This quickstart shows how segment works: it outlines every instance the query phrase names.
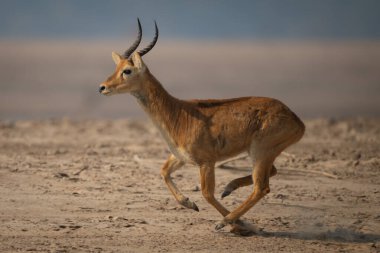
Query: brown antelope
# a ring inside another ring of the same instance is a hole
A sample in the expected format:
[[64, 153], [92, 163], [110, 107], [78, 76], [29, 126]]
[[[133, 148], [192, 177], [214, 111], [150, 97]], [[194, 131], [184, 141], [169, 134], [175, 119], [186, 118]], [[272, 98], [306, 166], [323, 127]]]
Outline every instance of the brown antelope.
[[[197, 205], [180, 192], [170, 175], [187, 163], [198, 166], [200, 170], [201, 189], [204, 198], [225, 218], [215, 226], [218, 231], [229, 223], [232, 227], [232, 232], [244, 235], [251, 232], [251, 227], [238, 219], [251, 208], [262, 198], [270, 192], [269, 183], [269, 178], [275, 175], [277, 171], [273, 163], [275, 159], [284, 149], [300, 140], [304, 133], [305, 127], [303, 123], [286, 105], [275, 99], [263, 97], [246, 97], [227, 99], [191, 100], [181, 100], [169, 94], [151, 73], [141, 58], [153, 48], [158, 38], [158, 28], [155, 22], [155, 36], [152, 42], [144, 49], [134, 52], [139, 45], [142, 35], [141, 25], [138, 19], [138, 37], [131, 47], [122, 55], [113, 52], [112, 57], [116, 65], [116, 71], [104, 82], [100, 85], [99, 92], [105, 95], [129, 93], [136, 97], [141, 106], [161, 133], [170, 148], [171, 154], [161, 169], [161, 174], [167, 186], [178, 202], [185, 207], [198, 211]], [[215, 182], [215, 163], [237, 155], [246, 151], [252, 159], [252, 174], [233, 180], [225, 187], [222, 198], [228, 195], [237, 188], [254, 184], [252, 192], [244, 202], [230, 213], [214, 196]]]

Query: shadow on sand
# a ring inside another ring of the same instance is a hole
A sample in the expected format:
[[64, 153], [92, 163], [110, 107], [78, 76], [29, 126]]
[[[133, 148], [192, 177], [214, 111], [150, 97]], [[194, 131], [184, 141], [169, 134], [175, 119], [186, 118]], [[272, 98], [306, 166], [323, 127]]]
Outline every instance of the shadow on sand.
[[334, 230], [320, 231], [310, 231], [288, 232], [267, 232], [263, 231], [255, 236], [271, 237], [288, 238], [292, 238], [306, 240], [334, 241], [339, 242], [346, 242], [367, 243], [380, 241], [380, 234], [368, 234], [356, 231], [346, 228], [339, 227]]

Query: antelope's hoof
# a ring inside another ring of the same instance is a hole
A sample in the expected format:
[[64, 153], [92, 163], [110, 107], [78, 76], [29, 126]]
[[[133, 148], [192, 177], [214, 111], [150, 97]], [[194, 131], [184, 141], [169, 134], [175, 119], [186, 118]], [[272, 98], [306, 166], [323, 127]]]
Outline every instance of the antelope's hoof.
[[224, 220], [216, 224], [215, 229], [216, 230], [218, 230], [216, 231], [220, 230], [227, 225], [227, 224]]
[[225, 189], [221, 196], [222, 199], [227, 196], [228, 196], [233, 192], [231, 190]]
[[228, 196], [239, 187], [237, 186], [233, 183], [233, 181], [230, 182], [230, 183], [226, 185], [223, 192], [221, 196], [222, 199], [227, 196]]
[[224, 219], [216, 224], [215, 229], [215, 230], [219, 230], [226, 226], [227, 225], [231, 224], [234, 222], [227, 220], [229, 219], [224, 218]]
[[195, 211], [199, 212], [199, 209], [195, 203], [189, 200], [189, 198], [184, 198], [181, 202], [180, 200], [180, 204], [185, 207], [191, 209], [195, 210]]

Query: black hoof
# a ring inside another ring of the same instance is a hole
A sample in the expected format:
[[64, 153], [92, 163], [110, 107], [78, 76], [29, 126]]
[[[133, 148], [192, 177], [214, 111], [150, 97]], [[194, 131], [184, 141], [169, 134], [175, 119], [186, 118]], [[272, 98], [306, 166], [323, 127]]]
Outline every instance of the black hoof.
[[225, 197], [230, 195], [231, 193], [231, 191], [226, 190], [222, 193], [221, 198], [223, 199]]

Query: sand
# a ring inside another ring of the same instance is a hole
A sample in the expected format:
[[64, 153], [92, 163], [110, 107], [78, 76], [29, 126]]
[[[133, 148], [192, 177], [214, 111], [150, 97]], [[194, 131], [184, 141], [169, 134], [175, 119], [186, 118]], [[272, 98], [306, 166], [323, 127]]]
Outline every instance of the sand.
[[[73, 120], [63, 119], [49, 120], [0, 121], [0, 252], [222, 252], [380, 252], [380, 246], [380, 147], [380, 120], [359, 118], [342, 120], [324, 119], [306, 120], [307, 131], [301, 142], [290, 148], [275, 161], [279, 173], [270, 180], [271, 192], [244, 216], [244, 220], [255, 224], [260, 231], [251, 237], [241, 237], [230, 233], [227, 227], [220, 231], [214, 231], [215, 224], [222, 219], [218, 212], [204, 200], [199, 189], [198, 167], [187, 166], [173, 175], [175, 181], [184, 194], [197, 203], [200, 213], [186, 209], [177, 204], [165, 185], [159, 174], [160, 167], [169, 153], [159, 134], [149, 122], [142, 120]], [[224, 187], [231, 179], [250, 174], [250, 162], [244, 158], [229, 163], [216, 171], [217, 179], [216, 191], [218, 199]], [[246, 186], [220, 201], [232, 210], [246, 198], [252, 189]]]

